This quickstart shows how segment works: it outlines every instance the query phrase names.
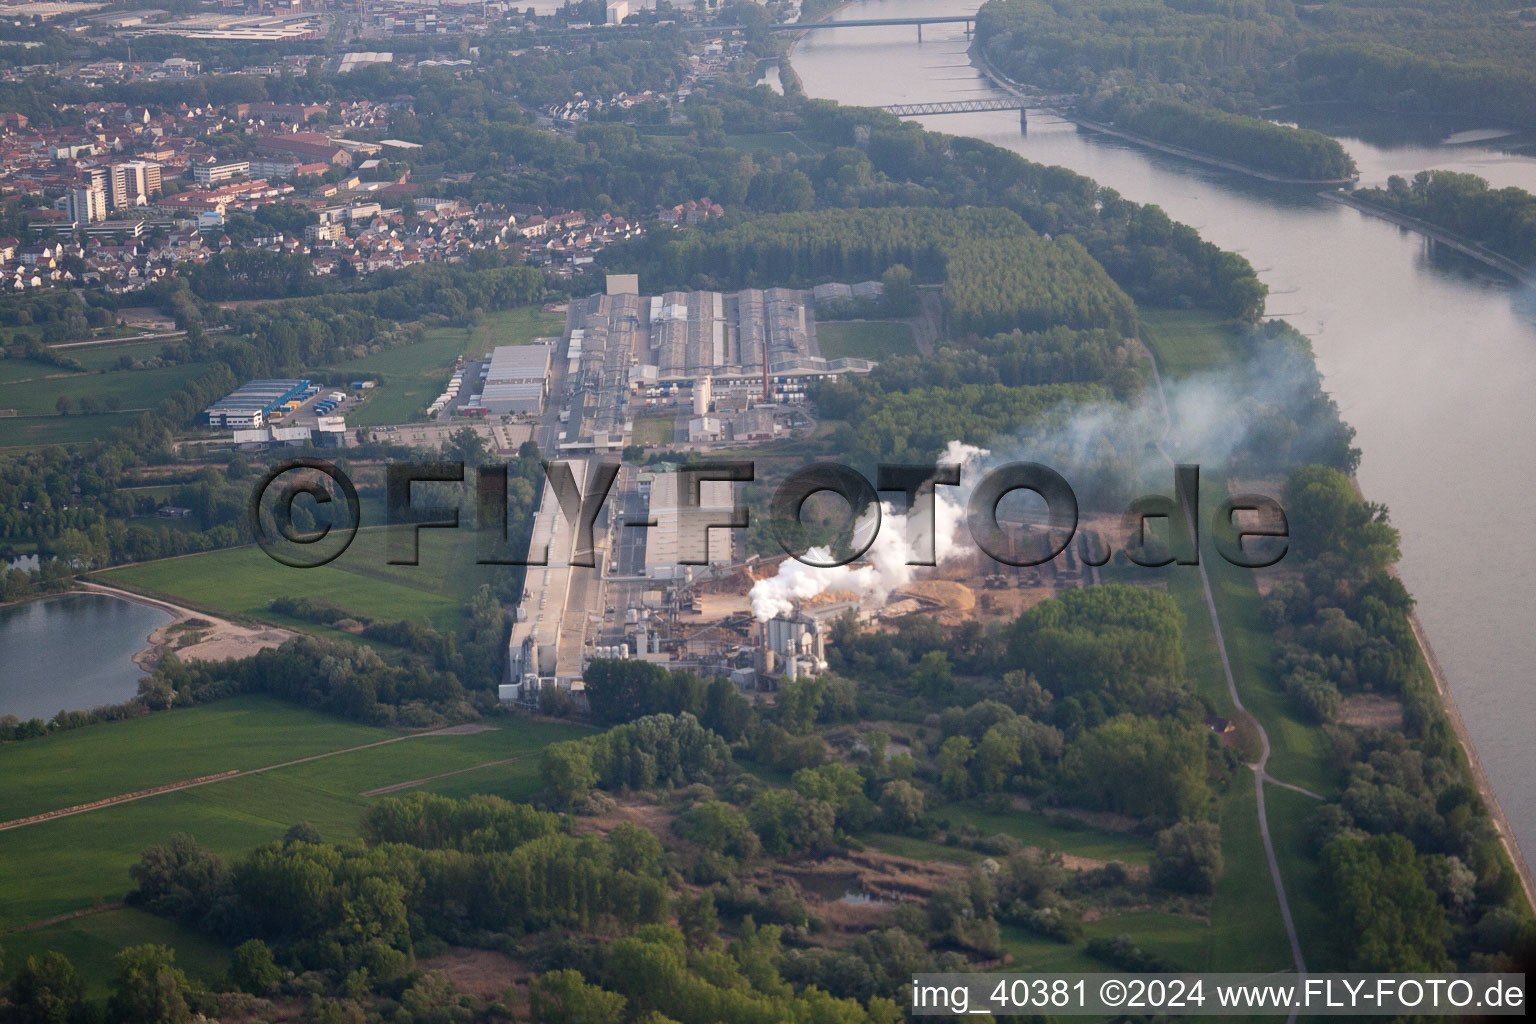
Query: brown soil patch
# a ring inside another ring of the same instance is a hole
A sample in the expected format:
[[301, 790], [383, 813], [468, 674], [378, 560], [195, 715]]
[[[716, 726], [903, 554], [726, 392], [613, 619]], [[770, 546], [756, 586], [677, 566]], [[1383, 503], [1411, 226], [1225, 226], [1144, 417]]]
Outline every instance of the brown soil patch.
[[456, 736], [477, 734], [487, 732], [498, 731], [498, 727], [479, 723], [465, 723], [434, 730], [424, 735], [443, 736]]
[[1056, 815], [1073, 819], [1097, 829], [1126, 833], [1133, 832], [1141, 825], [1139, 820], [1129, 816], [1107, 812], [1076, 808], [1050, 807], [1035, 807], [1028, 797], [1016, 796], [1011, 799], [1012, 806], [1023, 811], [1043, 814]]
[[152, 670], [166, 654], [174, 652], [181, 661], [199, 660], [213, 662], [247, 658], [265, 649], [278, 647], [295, 636], [294, 632], [269, 626], [246, 627], [165, 601], [93, 582], [83, 582], [80, 587], [90, 592], [105, 593], [166, 611], [174, 616], [173, 621], [154, 630], [147, 638], [149, 646], [132, 657], [136, 665], [147, 672]]
[[897, 591], [896, 596], [909, 596], [939, 604], [943, 614], [968, 613], [976, 607], [976, 597], [974, 591], [968, 586], [957, 581], [941, 579], [925, 579], [913, 582]]
[[486, 950], [452, 947], [441, 955], [419, 960], [417, 965], [425, 970], [442, 972], [457, 990], [487, 999], [499, 998], [509, 988], [515, 987], [525, 988], [531, 974], [525, 965], [501, 953]]
[[1381, 695], [1359, 694], [1345, 698], [1341, 703], [1337, 718], [1341, 724], [1363, 728], [1374, 727], [1378, 728], [1401, 729], [1403, 720], [1403, 707], [1399, 700]]
[[618, 803], [613, 810], [603, 814], [579, 817], [576, 823], [578, 830], [595, 832], [605, 835], [620, 824], [626, 822], [646, 829], [658, 837], [664, 845], [677, 846], [680, 842], [671, 829], [671, 823], [676, 815], [665, 808], [658, 805], [631, 800], [626, 800]]
[[[182, 646], [168, 645], [167, 650], [174, 650], [181, 661], [199, 660], [212, 662], [243, 659], [252, 656], [262, 650], [279, 647], [294, 636], [294, 632], [274, 627], [245, 627], [226, 622], [214, 623], [206, 631], [199, 631], [191, 637], [195, 642]], [[152, 646], [158, 642], [157, 636], [161, 630], [150, 636]]]

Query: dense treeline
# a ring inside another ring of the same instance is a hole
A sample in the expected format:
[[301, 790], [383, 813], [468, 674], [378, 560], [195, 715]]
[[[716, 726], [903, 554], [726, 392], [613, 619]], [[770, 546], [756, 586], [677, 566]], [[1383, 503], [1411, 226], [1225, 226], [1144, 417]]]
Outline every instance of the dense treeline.
[[1287, 508], [1302, 575], [1275, 586], [1264, 606], [1278, 637], [1277, 660], [1287, 690], [1305, 715], [1327, 723], [1338, 714], [1342, 695], [1372, 694], [1402, 702], [1402, 730], [1376, 727], [1332, 731], [1336, 760], [1347, 768], [1343, 799], [1320, 808], [1312, 833], [1323, 867], [1323, 884], [1344, 926], [1339, 932], [1337, 960], [1346, 969], [1397, 970], [1440, 969], [1451, 964], [1498, 970], [1536, 949], [1536, 930], [1523, 906], [1523, 891], [1482, 800], [1473, 784], [1460, 743], [1445, 715], [1439, 693], [1421, 657], [1411, 622], [1412, 599], [1390, 569], [1397, 556], [1397, 536], [1382, 508], [1361, 502], [1345, 476], [1325, 467], [1303, 467], [1293, 472], [1287, 487]]
[[[1536, 123], [1532, 99], [1536, 97], [1536, 67], [1513, 67], [1496, 61], [1490, 51], [1475, 52], [1450, 61], [1423, 56], [1395, 46], [1372, 43], [1351, 43], [1311, 47], [1296, 56], [1296, 71], [1302, 98], [1325, 101], [1348, 100], [1374, 107], [1407, 112], [1473, 112], [1509, 123], [1528, 126]], [[1501, 37], [1508, 43], [1522, 42], [1527, 48], [1536, 42], [1536, 32], [1527, 30], [1490, 32], [1489, 40]], [[1464, 6], [1447, 20], [1454, 22], [1466, 17]]]
[[[388, 663], [372, 648], [305, 635], [246, 659], [224, 662], [191, 661], [185, 665], [169, 657], [140, 683], [140, 698], [152, 709], [206, 702], [240, 693], [258, 692], [361, 722], [418, 726], [437, 724], [448, 718], [474, 718], [477, 713], [456, 672], [435, 668], [417, 659]], [[497, 676], [476, 678], [481, 706], [493, 705]]]
[[[985, 142], [930, 133], [884, 112], [720, 87], [690, 100], [688, 111], [694, 130], [686, 139], [646, 137], [623, 125], [591, 124], [580, 127], [575, 140], [525, 127], [476, 126], [477, 132], [514, 131], [508, 143], [520, 156], [517, 165], [505, 172], [482, 172], [458, 190], [470, 201], [521, 201], [646, 217], [655, 209], [707, 194], [730, 209], [756, 213], [794, 212], [826, 207], [1005, 206], [1043, 235], [1073, 234], [1133, 298], [1158, 304], [1208, 306], [1238, 317], [1255, 317], [1262, 307], [1263, 290], [1246, 261], [1202, 241], [1192, 229], [1172, 223], [1159, 209], [1131, 203], [1071, 171], [1037, 165]], [[793, 131], [829, 150], [816, 156], [744, 154], [726, 148], [718, 124], [728, 117], [736, 131]], [[672, 233], [664, 231], [637, 246], [617, 246], [604, 260], [651, 274]], [[708, 284], [663, 272], [665, 284]], [[921, 280], [925, 271], [908, 263]]]
[[620, 724], [655, 714], [676, 715], [686, 713], [694, 715], [704, 727], [730, 742], [740, 739], [746, 728], [751, 712], [750, 704], [727, 678], [703, 680], [691, 673], [671, 671], [649, 662], [599, 659], [589, 663], [582, 678], [592, 719], [600, 724]]
[[411, 971], [416, 943], [428, 939], [489, 942], [497, 935], [518, 936], [551, 928], [631, 927], [664, 920], [668, 907], [662, 847], [653, 835], [633, 825], [621, 824], [605, 836], [575, 836], [558, 829], [556, 817], [484, 795], [461, 802], [428, 797], [381, 801], [370, 813], [364, 829], [381, 837], [337, 847], [293, 835], [285, 842], [260, 847], [230, 866], [183, 834], [147, 851], [131, 872], [137, 885], [131, 903], [212, 934], [232, 945], [258, 939], [296, 969], [330, 972], [338, 982], [361, 970], [362, 985], [388, 984]]
[[826, 414], [849, 420], [848, 426], [838, 428], [828, 442], [829, 448], [862, 462], [927, 460], [956, 440], [980, 445], [1036, 421], [1051, 410], [1097, 397], [1101, 392], [1091, 385], [1055, 385], [1017, 386], [967, 383], [956, 386], [917, 387], [910, 390], [882, 392], [872, 388], [855, 390], [848, 404], [838, 405], [832, 391], [818, 391], [818, 403], [827, 395]]
[[1486, 180], [1475, 175], [1441, 170], [1428, 170], [1417, 173], [1411, 182], [1399, 176], [1390, 176], [1387, 189], [1359, 189], [1352, 194], [1363, 200], [1422, 220], [1468, 239], [1523, 265], [1536, 264], [1536, 196], [1518, 188], [1490, 189]]
[[1353, 161], [1337, 141], [1319, 132], [1280, 125], [1270, 121], [1172, 100], [1158, 100], [1141, 103], [1104, 103], [1094, 106], [1095, 115], [1111, 119], [1116, 126], [1157, 141], [1228, 160], [1274, 175], [1303, 180], [1338, 181], [1352, 177], [1356, 169]]
[[545, 749], [541, 766], [548, 793], [559, 804], [566, 805], [585, 798], [594, 788], [618, 791], [663, 788], [714, 779], [728, 768], [732, 758], [725, 742], [702, 726], [694, 716], [686, 712], [680, 715], [651, 714], [594, 736], [551, 745]]
[[1531, 124], [1536, 88], [1536, 27], [1519, 0], [1470, 4], [1457, 0], [1420, 0], [1399, 5], [1337, 0], [1313, 4], [1278, 2], [1189, 3], [1167, 0], [991, 0], [981, 9], [977, 29], [986, 56], [1002, 71], [1022, 81], [1091, 99], [1100, 93], [1129, 85], [1143, 96], [1181, 99], [1238, 113], [1257, 114], [1262, 107], [1301, 100], [1348, 100], [1397, 111], [1475, 113], [1519, 124]]
[[655, 269], [666, 281], [691, 281], [707, 276], [718, 284], [739, 287], [877, 278], [896, 265], [908, 267], [919, 281], [942, 281], [950, 323], [956, 331], [989, 334], [1012, 329], [1041, 330], [1058, 324], [1076, 328], [1115, 328], [1126, 334], [1134, 331], [1134, 305], [1080, 244], [1070, 237], [1043, 240], [1017, 215], [1005, 209], [916, 207], [827, 211], [756, 218], [720, 231], [692, 233], [654, 247]]
[[[1113, 331], [1074, 331], [1056, 328], [1041, 333], [1012, 332], [990, 338], [962, 337], [942, 341], [931, 356], [887, 359], [868, 374], [818, 383], [811, 393], [824, 420], [847, 421], [828, 434], [824, 450], [863, 465], [899, 457], [929, 458], [955, 439], [987, 447], [1001, 436], [1027, 437], [1037, 458], [1069, 474], [1080, 499], [1094, 507], [1119, 508], [1155, 481], [1147, 479], [1146, 446], [1156, 439], [1162, 417], [1143, 415], [1144, 354], [1138, 345]], [[1237, 332], [1243, 357], [1214, 383], [1231, 407], [1241, 408], [1245, 428], [1235, 437], [1225, 434], [1211, 445], [1244, 470], [1282, 475], [1298, 464], [1323, 464], [1351, 473], [1360, 459], [1352, 428], [1342, 421], [1336, 403], [1326, 394], [1306, 336], [1276, 320]], [[1093, 444], [1085, 446], [1073, 425], [1084, 401], [1111, 397], [1125, 403], [1099, 405]]]

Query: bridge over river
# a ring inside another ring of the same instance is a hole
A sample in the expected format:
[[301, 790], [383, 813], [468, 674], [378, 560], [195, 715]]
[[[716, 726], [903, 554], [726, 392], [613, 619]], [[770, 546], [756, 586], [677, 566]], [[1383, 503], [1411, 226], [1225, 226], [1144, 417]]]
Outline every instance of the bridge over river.
[[989, 97], [976, 99], [951, 100], [925, 103], [916, 103], [887, 105], [879, 108], [901, 117], [911, 117], [993, 111], [1019, 110], [1021, 130], [1027, 131], [1027, 111], [1023, 101], [1016, 97]]
[[804, 23], [799, 22], [767, 26], [769, 31], [782, 32], [898, 26], [916, 26], [918, 41], [922, 42], [922, 27], [926, 24], [964, 23], [967, 37], [972, 34], [975, 15], [904, 17], [871, 19], [829, 20]]

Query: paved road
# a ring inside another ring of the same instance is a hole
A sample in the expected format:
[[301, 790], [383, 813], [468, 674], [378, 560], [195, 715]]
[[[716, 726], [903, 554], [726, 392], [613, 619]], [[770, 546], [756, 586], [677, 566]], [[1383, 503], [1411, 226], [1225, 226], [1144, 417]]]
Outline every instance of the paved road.
[[[1219, 656], [1233, 705], [1254, 723], [1261, 743], [1261, 754], [1257, 761], [1248, 766], [1254, 771], [1259, 829], [1297, 974], [1305, 978], [1306, 966], [1271, 837], [1265, 802], [1265, 782], [1272, 782], [1320, 799], [1317, 794], [1273, 779], [1265, 770], [1272, 746], [1259, 719], [1246, 709], [1238, 692], [1205, 564], [1203, 558], [1198, 564], [1206, 607], [1210, 616]], [[1172, 430], [1172, 424], [1166, 400], [1166, 395], [1155, 355], [1143, 340], [1141, 344], [1151, 364], [1165, 423], [1163, 439], [1157, 442], [1158, 450], [1172, 466], [1175, 461], [1164, 447], [1163, 441]], [[1194, 508], [1185, 508], [1192, 521], [1196, 512]], [[1294, 1022], [1297, 1016], [1294, 1011], [1288, 1020]]]

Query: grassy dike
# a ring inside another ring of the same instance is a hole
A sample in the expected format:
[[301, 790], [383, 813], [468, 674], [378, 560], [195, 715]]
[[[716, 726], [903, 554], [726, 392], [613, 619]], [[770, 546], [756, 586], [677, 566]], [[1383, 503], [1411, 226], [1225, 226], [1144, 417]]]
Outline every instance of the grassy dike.
[[[1216, 556], [1207, 538], [1202, 551], [1239, 696], [1269, 736], [1272, 752], [1266, 769], [1272, 777], [1330, 798], [1337, 794], [1343, 779], [1329, 763], [1329, 740], [1320, 726], [1302, 720], [1293, 710], [1273, 665], [1271, 633], [1265, 622], [1253, 572], [1235, 567]], [[1224, 875], [1216, 896], [1212, 925], [1211, 969], [1262, 970], [1290, 967], [1278, 906], [1258, 832], [1252, 772], [1237, 777], [1223, 808]], [[1329, 915], [1317, 896], [1317, 866], [1306, 844], [1307, 827], [1319, 801], [1270, 783], [1265, 792], [1271, 837], [1303, 951], [1311, 967], [1327, 947]], [[1156, 355], [1162, 374], [1170, 379], [1227, 365], [1238, 357], [1235, 329], [1210, 313], [1142, 310], [1143, 339]], [[1193, 566], [1165, 568], [1170, 592], [1185, 613], [1186, 662], [1194, 685], [1227, 716], [1234, 715], [1199, 577]], [[1201, 467], [1201, 529], [1228, 493], [1226, 478], [1209, 467]]]

